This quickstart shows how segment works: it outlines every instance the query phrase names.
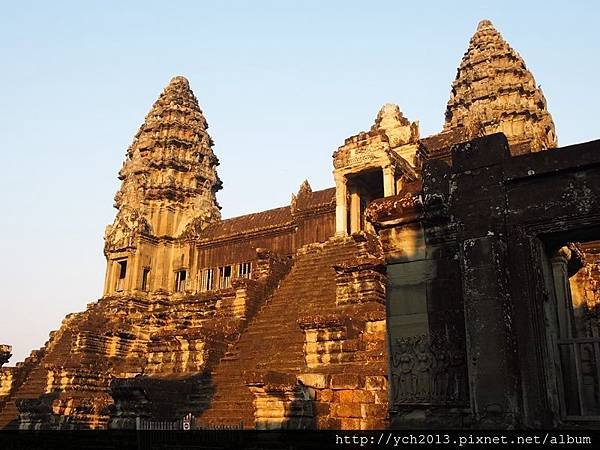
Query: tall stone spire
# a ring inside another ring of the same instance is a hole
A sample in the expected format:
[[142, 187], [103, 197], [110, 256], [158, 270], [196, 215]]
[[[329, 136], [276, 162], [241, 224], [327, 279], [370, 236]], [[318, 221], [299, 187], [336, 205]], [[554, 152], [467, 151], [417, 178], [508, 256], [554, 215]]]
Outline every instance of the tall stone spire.
[[462, 127], [467, 136], [472, 137], [500, 132], [506, 135], [511, 146], [511, 153], [516, 154], [538, 151], [558, 146], [554, 124], [541, 89], [537, 87], [533, 76], [518, 53], [511, 48], [489, 20], [483, 20], [479, 24], [459, 67], [456, 78], [452, 85], [451, 97], [447, 105], [444, 132]]
[[123, 183], [115, 198], [115, 206], [118, 210], [114, 225], [107, 227], [106, 240], [107, 247], [115, 249], [130, 246], [135, 234], [140, 232], [150, 236], [178, 237], [187, 227], [202, 228], [221, 217], [215, 194], [222, 186], [215, 169], [219, 162], [212, 150], [213, 142], [207, 132], [208, 125], [187, 80], [179, 75], [172, 79], [154, 104], [127, 151], [126, 161], [118, 174]]

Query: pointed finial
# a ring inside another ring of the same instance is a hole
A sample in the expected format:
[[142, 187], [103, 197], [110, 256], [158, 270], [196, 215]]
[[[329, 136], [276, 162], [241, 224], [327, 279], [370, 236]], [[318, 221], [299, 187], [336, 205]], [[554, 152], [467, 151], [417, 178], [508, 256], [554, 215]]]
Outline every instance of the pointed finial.
[[170, 80], [169, 85], [178, 84], [184, 84], [184, 85], [189, 87], [189, 81], [183, 76], [175, 76]]
[[400, 109], [398, 105], [397, 104], [389, 103], [385, 103], [381, 108], [379, 114], [383, 116], [384, 115], [402, 114]]
[[[535, 80], [520, 56], [505, 40], [489, 19], [480, 20], [476, 31], [470, 39], [469, 46], [460, 63], [447, 106], [444, 131], [461, 129], [471, 135], [490, 134], [501, 131], [505, 133], [511, 145], [520, 145], [524, 142], [530, 142], [532, 151], [556, 146], [555, 127], [547, 108], [545, 99], [540, 89], [535, 89]], [[509, 93], [520, 100], [508, 102], [503, 100]], [[507, 64], [514, 67], [510, 77], [504, 76], [507, 72]], [[521, 86], [530, 86], [536, 90], [522, 90]], [[477, 91], [477, 102], [473, 102], [473, 94]], [[514, 105], [527, 105], [524, 110]], [[486, 82], [480, 83], [482, 76], [486, 76]], [[514, 150], [520, 152], [525, 150]]]
[[411, 123], [404, 116], [397, 104], [389, 103], [385, 103], [381, 108], [375, 120], [375, 125], [371, 128], [386, 129], [395, 127], [399, 125], [408, 125]]
[[487, 19], [485, 19], [480, 21], [477, 27], [477, 31], [478, 31], [489, 28], [493, 28], [493, 25], [491, 21]]
[[307, 197], [309, 197], [312, 192], [312, 189], [307, 179], [305, 179], [301, 185], [297, 194], [292, 194], [291, 207], [293, 214], [299, 209], [301, 209], [301, 205], [305, 202]]
[[311, 193], [312, 191], [312, 189], [307, 179], [305, 179], [301, 185], [299, 190], [298, 192], [298, 196], [300, 196], [307, 193]]

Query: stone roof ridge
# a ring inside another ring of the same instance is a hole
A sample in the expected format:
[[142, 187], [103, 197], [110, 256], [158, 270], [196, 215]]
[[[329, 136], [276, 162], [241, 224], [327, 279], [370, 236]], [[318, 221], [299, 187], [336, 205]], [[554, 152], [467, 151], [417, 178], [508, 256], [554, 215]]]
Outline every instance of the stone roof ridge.
[[204, 240], [228, 237], [236, 235], [242, 235], [250, 233], [289, 225], [294, 220], [293, 215], [296, 212], [313, 210], [323, 208], [335, 208], [335, 188], [328, 188], [322, 190], [306, 192], [300, 197], [293, 195], [296, 199], [296, 205], [283, 206], [253, 213], [223, 219], [211, 224], [197, 234], [199, 239]]
[[275, 212], [283, 211], [289, 209], [289, 205], [283, 205], [285, 206], [280, 206], [261, 211], [250, 213], [224, 218], [210, 226], [218, 226], [225, 222], [242, 220], [245, 219]]

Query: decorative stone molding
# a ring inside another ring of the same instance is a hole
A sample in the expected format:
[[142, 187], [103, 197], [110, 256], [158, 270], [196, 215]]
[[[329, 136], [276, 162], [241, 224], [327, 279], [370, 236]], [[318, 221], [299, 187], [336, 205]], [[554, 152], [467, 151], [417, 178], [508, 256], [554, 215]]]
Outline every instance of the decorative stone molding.
[[385, 304], [385, 295], [386, 271], [384, 263], [381, 259], [368, 256], [366, 257], [360, 257], [333, 267], [336, 272], [336, 305], [342, 305], [375, 302]]
[[291, 263], [290, 259], [264, 248], [256, 248], [256, 254], [257, 258], [253, 272], [253, 277], [258, 280], [264, 280], [268, 278], [271, 278], [279, 280], [291, 267]]
[[249, 379], [246, 383], [254, 397], [255, 415], [255, 427], [260, 430], [279, 429], [309, 429], [314, 428], [314, 413], [313, 408], [314, 390], [296, 382], [295, 377], [284, 374], [269, 372], [265, 374], [249, 374]]
[[422, 185], [421, 181], [404, 184], [402, 191], [395, 196], [378, 199], [370, 203], [365, 213], [366, 219], [374, 225], [376, 231], [384, 226], [398, 225], [417, 221], [422, 219], [423, 211], [423, 206]]
[[0, 344], [0, 367], [1, 367], [6, 363], [7, 363], [12, 355], [12, 346], [4, 344]]
[[0, 368], [0, 401], [5, 397], [9, 395], [13, 386], [14, 378], [14, 374], [15, 368], [8, 367], [6, 368]]
[[468, 49], [461, 61], [447, 106], [444, 132], [459, 129], [466, 131], [463, 141], [502, 131], [507, 137], [511, 146], [511, 154], [519, 154], [533, 152], [558, 146], [553, 120], [547, 109], [546, 99], [520, 55], [510, 47], [488, 19], [479, 23], [477, 30], [471, 39]]

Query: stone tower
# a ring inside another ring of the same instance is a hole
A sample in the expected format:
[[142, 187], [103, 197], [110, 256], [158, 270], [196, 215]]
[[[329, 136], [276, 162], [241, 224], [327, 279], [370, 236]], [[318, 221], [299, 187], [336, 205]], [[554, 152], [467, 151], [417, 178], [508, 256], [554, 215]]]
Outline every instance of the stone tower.
[[469, 138], [502, 132], [507, 136], [513, 154], [522, 154], [557, 147], [557, 140], [554, 124], [541, 89], [536, 84], [533, 76], [518, 53], [511, 48], [489, 20], [483, 20], [479, 24], [458, 69], [456, 78], [452, 85], [451, 96], [446, 108], [444, 131], [450, 131], [460, 129]]
[[[105, 294], [115, 291], [128, 291], [136, 287], [147, 290], [153, 255], [160, 257], [168, 256], [162, 254], [176, 238], [197, 233], [211, 223], [220, 220], [220, 210], [215, 194], [223, 186], [215, 170], [219, 162], [212, 150], [213, 141], [207, 132], [208, 125], [186, 78], [178, 76], [172, 79], [154, 104], [127, 151], [126, 159], [118, 175], [123, 184], [115, 197], [115, 206], [118, 211], [114, 223], [107, 227], [105, 237], [105, 254], [109, 262], [105, 290]], [[157, 283], [154, 276], [154, 287], [167, 289], [167, 284]], [[141, 266], [145, 272], [138, 274]], [[130, 277], [131, 268], [136, 272]]]

